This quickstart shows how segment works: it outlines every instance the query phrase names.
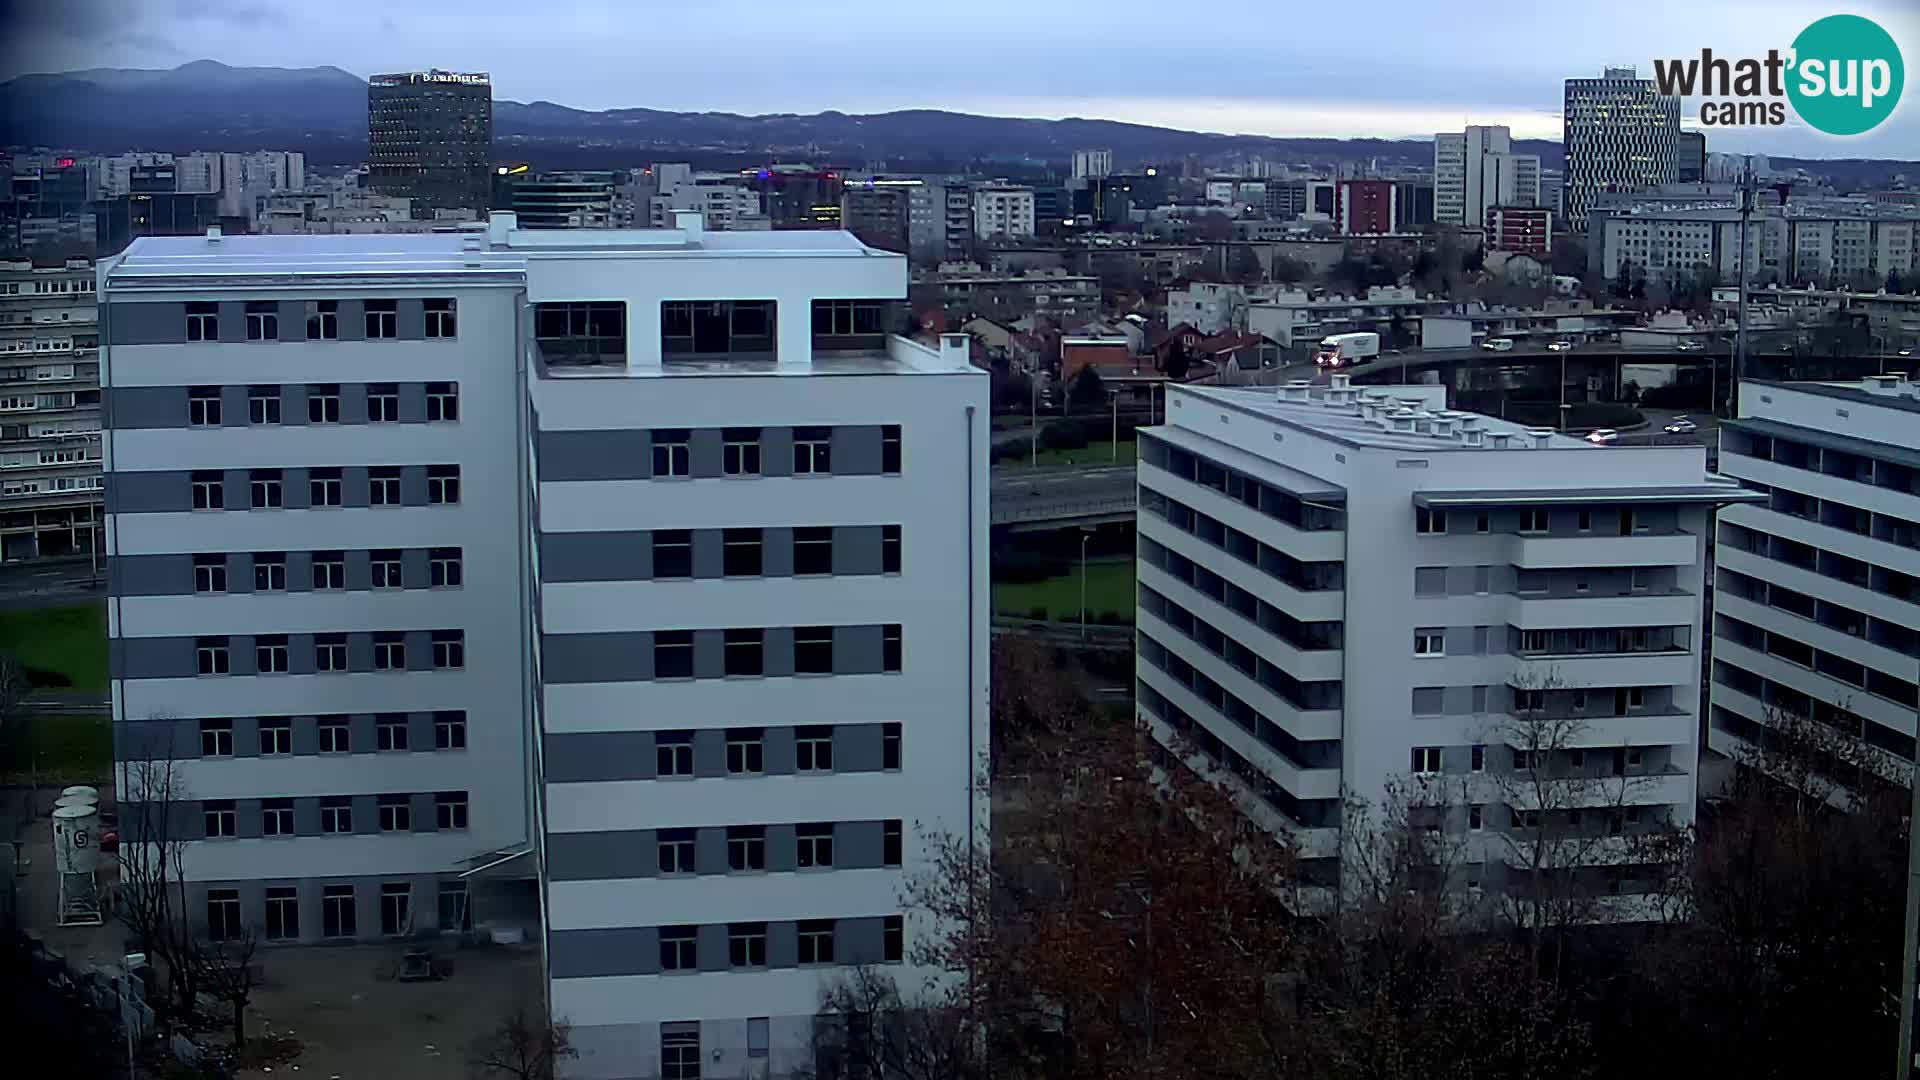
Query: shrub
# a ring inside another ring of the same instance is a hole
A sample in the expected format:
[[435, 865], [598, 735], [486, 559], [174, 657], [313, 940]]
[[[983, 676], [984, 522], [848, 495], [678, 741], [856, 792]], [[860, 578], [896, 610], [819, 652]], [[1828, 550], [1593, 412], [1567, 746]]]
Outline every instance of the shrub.
[[1029, 609], [1026, 615], [1027, 618], [1034, 621], [1047, 621], [1049, 613], [1045, 606], [1036, 606]]
[[1088, 437], [1082, 425], [1072, 421], [1057, 421], [1047, 424], [1040, 432], [1040, 442], [1042, 447], [1050, 450], [1076, 450], [1085, 449], [1088, 444]]

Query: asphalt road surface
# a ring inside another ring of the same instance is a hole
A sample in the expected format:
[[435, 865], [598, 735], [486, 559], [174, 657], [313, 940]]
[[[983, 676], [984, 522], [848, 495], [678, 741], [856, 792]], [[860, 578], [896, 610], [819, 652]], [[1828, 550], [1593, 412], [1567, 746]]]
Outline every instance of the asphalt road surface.
[[105, 598], [105, 573], [103, 565], [97, 573], [87, 560], [45, 563], [15, 563], [0, 565], [0, 608], [13, 610], [72, 605]]

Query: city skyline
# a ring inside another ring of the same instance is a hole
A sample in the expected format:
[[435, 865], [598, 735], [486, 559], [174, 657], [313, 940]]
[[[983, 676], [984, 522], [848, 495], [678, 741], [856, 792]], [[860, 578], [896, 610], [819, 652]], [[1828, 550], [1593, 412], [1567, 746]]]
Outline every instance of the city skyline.
[[[1803, 26], [1829, 11], [1802, 0], [1708, 0], [1680, 12], [1635, 0], [1605, 17], [1505, 1], [1470, 26], [1404, 0], [1384, 0], [1377, 38], [1355, 45], [1332, 14], [1234, 28], [1230, 46], [1213, 32], [1153, 41], [1154, 64], [1116, 63], [1112, 44], [1090, 37], [1081, 13], [1038, 10], [987, 0], [964, 23], [936, 24], [909, 16], [821, 23], [798, 11], [764, 10], [746, 0], [714, 0], [699, 27], [653, 31], [634, 25], [606, 0], [565, 0], [536, 12], [506, 7], [482, 23], [471, 20], [472, 5], [460, 4], [462, 34], [447, 35], [452, 0], [432, 0], [400, 10], [347, 0], [320, 13], [276, 0], [141, 4], [131, 0], [32, 1], [16, 11], [0, 76], [99, 67], [168, 67], [204, 57], [235, 65], [340, 67], [357, 75], [431, 67], [491, 71], [497, 97], [594, 109], [631, 107], [748, 113], [877, 112], [921, 108], [1050, 119], [1077, 116], [1206, 131], [1289, 137], [1425, 138], [1470, 124], [1507, 124], [1518, 138], [1559, 139], [1563, 79], [1598, 75], [1604, 66], [1634, 65], [1650, 77], [1653, 58], [1710, 49], [1735, 57], [1785, 46]], [[1795, 122], [1778, 129], [1706, 129], [1717, 150], [1809, 157], [1903, 157], [1920, 143], [1920, 108], [1905, 102], [1885, 124], [1856, 139], [1827, 138]], [[1920, 19], [1886, 0], [1873, 0], [1852, 9], [1880, 22], [1912, 55], [1920, 50]], [[1138, 0], [1116, 0], [1101, 25], [1146, 28], [1168, 19], [1167, 10]], [[977, 45], [978, 55], [950, 49], [963, 62], [930, 66], [926, 52], [936, 31], [943, 46]], [[971, 27], [1008, 25], [1022, 33], [979, 37]], [[1697, 101], [1688, 101], [1682, 123], [1692, 129]], [[1361, 79], [1356, 74], [1391, 70], [1394, 78]], [[1565, 46], [1541, 49], [1543, 35]]]

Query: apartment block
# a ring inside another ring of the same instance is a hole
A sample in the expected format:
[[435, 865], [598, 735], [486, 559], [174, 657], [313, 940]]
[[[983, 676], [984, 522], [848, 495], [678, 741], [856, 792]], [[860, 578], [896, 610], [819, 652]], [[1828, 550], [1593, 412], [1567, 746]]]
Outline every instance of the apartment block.
[[1882, 752], [1890, 773], [1901, 778], [1914, 755], [1920, 622], [1920, 385], [1901, 373], [1850, 383], [1777, 383], [1747, 379], [1739, 388], [1739, 419], [1722, 422], [1719, 469], [1756, 493], [1757, 503], [1728, 508], [1720, 517], [1716, 544], [1710, 746], [1736, 761], [1754, 749], [1782, 715], [1819, 721]]
[[1480, 225], [1490, 207], [1503, 206], [1535, 207], [1540, 204], [1540, 167], [1538, 155], [1513, 154], [1510, 128], [1503, 126], [1469, 126], [1459, 133], [1437, 133], [1435, 138], [1433, 217], [1438, 222], [1464, 226]]
[[1708, 534], [1714, 506], [1756, 496], [1708, 476], [1701, 447], [1614, 448], [1445, 408], [1444, 387], [1358, 389], [1337, 375], [1325, 389], [1296, 382], [1274, 391], [1187, 387], [1171, 389], [1166, 426], [1141, 430], [1137, 696], [1142, 716], [1168, 752], [1226, 781], [1255, 822], [1298, 839], [1311, 881], [1337, 882], [1347, 796], [1383, 803], [1396, 784], [1428, 824], [1461, 844], [1463, 885], [1491, 901], [1527, 890], [1535, 844], [1584, 837], [1589, 860], [1550, 869], [1588, 882], [1597, 895], [1632, 897], [1650, 879], [1629, 861], [1605, 861], [1596, 853], [1693, 816], [1702, 654], [1702, 598]]
[[114, 722], [131, 843], [161, 819], [129, 783], [155, 753], [171, 759], [184, 790], [164, 820], [183, 841], [187, 910], [216, 936], [257, 925], [271, 941], [377, 940], [428, 930], [522, 930], [542, 948], [550, 1007], [580, 1050], [565, 1075], [596, 1078], [777, 1076], [806, 1065], [821, 988], [854, 965], [880, 965], [908, 987], [938, 974], [907, 963], [926, 926], [901, 897], [943, 836], [985, 835], [986, 809], [972, 791], [987, 745], [986, 383], [958, 334], [933, 347], [884, 334], [881, 311], [907, 292], [906, 261], [837, 232], [713, 233], [690, 211], [667, 230], [523, 230], [504, 212], [479, 233], [390, 236], [143, 239], [105, 268]]
[[49, 557], [84, 556], [95, 550], [99, 528], [102, 457], [97, 323], [94, 265], [87, 259], [70, 259], [52, 266], [37, 266], [30, 260], [0, 261], [0, 560], [13, 561]]
[[997, 238], [1013, 239], [1030, 238], [1035, 232], [1035, 203], [1033, 189], [1025, 187], [998, 185], [987, 185], [973, 190], [974, 208], [973, 234], [983, 240]]

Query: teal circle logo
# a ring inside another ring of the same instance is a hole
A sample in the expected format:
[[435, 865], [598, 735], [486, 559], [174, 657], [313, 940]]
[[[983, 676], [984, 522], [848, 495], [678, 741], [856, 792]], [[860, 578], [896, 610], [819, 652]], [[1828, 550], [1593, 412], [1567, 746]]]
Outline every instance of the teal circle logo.
[[1874, 21], [1855, 15], [1833, 15], [1817, 20], [1802, 31], [1793, 42], [1793, 58], [1786, 91], [1798, 115], [1813, 128], [1827, 134], [1847, 136], [1868, 132], [1892, 114], [1899, 100], [1904, 84], [1903, 62], [1896, 41]]

